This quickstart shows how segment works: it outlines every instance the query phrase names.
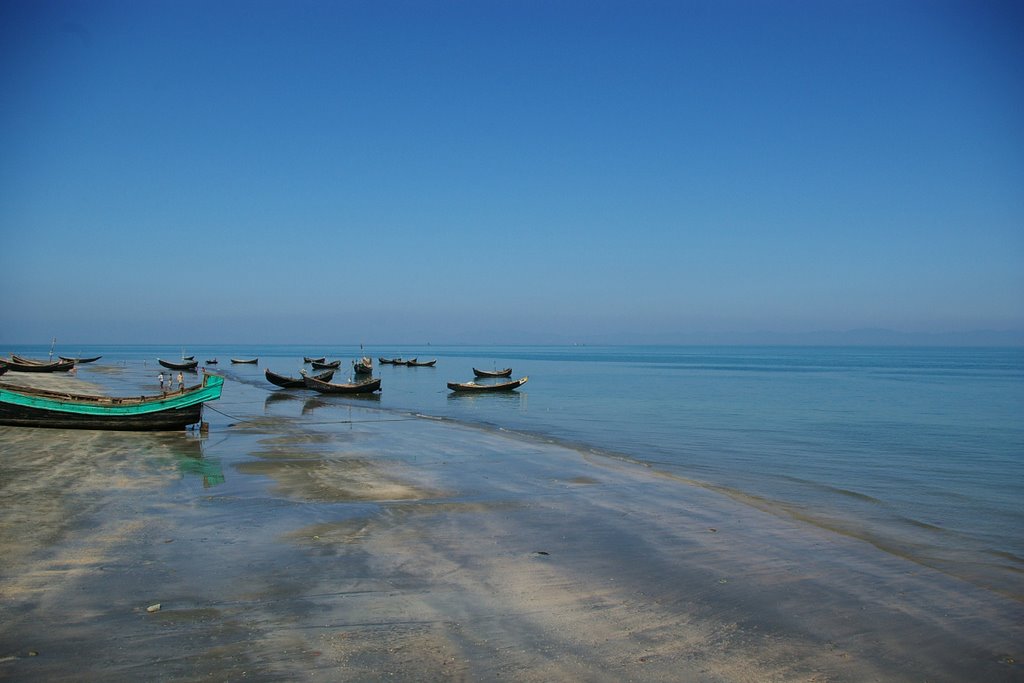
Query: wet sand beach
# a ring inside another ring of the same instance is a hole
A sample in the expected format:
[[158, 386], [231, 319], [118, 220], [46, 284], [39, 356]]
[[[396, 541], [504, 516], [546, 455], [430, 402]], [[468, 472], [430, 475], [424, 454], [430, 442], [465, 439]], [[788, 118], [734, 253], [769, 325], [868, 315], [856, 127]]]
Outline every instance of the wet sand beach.
[[880, 551], [866, 543], [764, 511], [630, 460], [467, 425], [374, 409], [373, 404], [267, 392], [231, 385], [206, 414], [210, 433], [145, 434], [0, 428], [0, 679], [17, 680], [614, 681], [1021, 681], [1022, 603]]

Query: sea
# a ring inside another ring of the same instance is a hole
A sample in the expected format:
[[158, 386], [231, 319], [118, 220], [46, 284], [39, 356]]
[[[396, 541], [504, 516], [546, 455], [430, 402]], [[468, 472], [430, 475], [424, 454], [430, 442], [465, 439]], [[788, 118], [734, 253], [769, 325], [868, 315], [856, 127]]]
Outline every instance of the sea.
[[[1024, 591], [1024, 348], [729, 346], [579, 346], [241, 345], [60, 347], [54, 355], [104, 357], [82, 367], [78, 375], [126, 392], [157, 391], [158, 359], [177, 360], [188, 354], [227, 377], [224, 400], [206, 405], [206, 419], [223, 426], [264, 414], [283, 396], [315, 396], [305, 390], [281, 390], [265, 381], [264, 369], [297, 377], [305, 355], [343, 361], [334, 382], [347, 380], [354, 358], [371, 356], [383, 390], [371, 399], [335, 396], [321, 400], [316, 414], [388, 416], [449, 421], [516, 438], [537, 439], [639, 464], [775, 514], [855, 538], [922, 566], [930, 567], [1020, 601]], [[530, 380], [516, 392], [464, 395], [448, 391], [447, 382], [473, 380], [473, 369], [507, 369]], [[435, 367], [378, 365], [377, 357], [437, 360]], [[7, 349], [20, 355], [47, 358], [49, 344]], [[231, 364], [230, 359], [259, 359], [256, 365]]]

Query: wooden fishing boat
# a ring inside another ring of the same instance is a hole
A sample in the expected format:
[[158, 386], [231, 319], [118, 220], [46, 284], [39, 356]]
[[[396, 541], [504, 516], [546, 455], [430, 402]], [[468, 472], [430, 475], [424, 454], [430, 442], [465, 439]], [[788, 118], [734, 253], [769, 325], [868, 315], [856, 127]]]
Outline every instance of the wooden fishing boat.
[[239, 359], [231, 358], [230, 360], [232, 364], [258, 364], [258, 358], [246, 359]]
[[363, 357], [357, 361], [353, 361], [353, 369], [356, 374], [368, 375], [372, 373], [372, 360], [368, 357]]
[[320, 357], [316, 358], [310, 357], [304, 357], [304, 363], [312, 363], [316, 362], [321, 363], [325, 362], [325, 357]]
[[194, 355], [192, 356], [182, 356], [182, 360], [186, 361], [190, 361], [195, 360], [195, 356]]
[[4, 364], [0, 363], [0, 375], [4, 375], [7, 371], [7, 366]]
[[355, 394], [369, 394], [380, 390], [381, 386], [381, 378], [370, 379], [359, 382], [344, 384], [337, 384], [319, 380], [306, 374], [304, 370], [301, 373], [306, 387], [322, 393]]
[[379, 357], [378, 362], [382, 365], [404, 365], [405, 363], [402, 358], [398, 357], [399, 358], [388, 359], [383, 357]]
[[39, 360], [26, 357], [15, 354], [12, 353], [10, 357], [14, 362], [26, 365], [45, 365], [53, 362], [51, 356], [51, 360]]
[[218, 364], [218, 360], [216, 358], [212, 359], [207, 359], [204, 364], [210, 365], [214, 365]]
[[66, 357], [62, 356], [57, 357], [62, 361], [69, 361], [73, 362], [77, 364], [82, 364], [91, 363], [101, 358], [102, 356], [89, 357], [85, 358]]
[[36, 389], [0, 383], [0, 424], [31, 427], [140, 431], [164, 431], [181, 429], [201, 420], [203, 404], [221, 397], [224, 377], [207, 373], [200, 384], [178, 391], [153, 396], [117, 397], [74, 394], [65, 392]]
[[12, 359], [0, 359], [0, 364], [3, 364], [9, 370], [15, 372], [33, 372], [40, 373], [63, 372], [71, 370], [75, 365], [74, 361], [42, 362], [38, 361], [22, 362], [14, 359], [18, 357], [12, 355]]
[[476, 377], [510, 377], [512, 373], [512, 368], [507, 368], [500, 370], [489, 371], [473, 368], [473, 372]]
[[519, 379], [501, 383], [480, 384], [473, 382], [462, 383], [452, 382], [446, 383], [449, 389], [456, 392], [488, 392], [509, 391], [517, 389], [528, 381], [528, 377], [523, 377]]
[[[280, 387], [287, 388], [304, 388], [305, 384], [302, 377], [296, 378], [275, 373], [268, 369], [265, 369], [265, 376], [268, 381]], [[333, 377], [335, 370], [329, 370], [314, 376], [315, 379], [325, 382], [329, 382]]]
[[332, 362], [311, 361], [312, 368], [320, 370], [327, 369], [338, 369], [341, 363], [340, 359]]
[[407, 366], [412, 367], [432, 367], [436, 364], [437, 360], [436, 359], [429, 361], [424, 362], [420, 362], [416, 359], [412, 359], [406, 363]]
[[176, 370], [195, 370], [198, 365], [198, 361], [193, 360], [189, 361], [183, 361], [179, 363], [163, 360], [158, 358], [158, 363], [164, 367]]

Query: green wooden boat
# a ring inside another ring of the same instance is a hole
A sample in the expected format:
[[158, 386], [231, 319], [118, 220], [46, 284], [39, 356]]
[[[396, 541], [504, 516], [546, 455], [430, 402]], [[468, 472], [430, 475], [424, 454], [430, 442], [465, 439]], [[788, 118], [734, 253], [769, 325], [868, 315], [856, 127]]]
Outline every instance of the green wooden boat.
[[200, 384], [177, 391], [152, 396], [116, 397], [74, 394], [57, 391], [37, 389], [0, 383], [0, 425], [54, 428], [70, 428], [137, 431], [168, 431], [182, 429], [201, 420], [203, 403], [221, 397], [224, 379], [221, 375], [205, 374]]

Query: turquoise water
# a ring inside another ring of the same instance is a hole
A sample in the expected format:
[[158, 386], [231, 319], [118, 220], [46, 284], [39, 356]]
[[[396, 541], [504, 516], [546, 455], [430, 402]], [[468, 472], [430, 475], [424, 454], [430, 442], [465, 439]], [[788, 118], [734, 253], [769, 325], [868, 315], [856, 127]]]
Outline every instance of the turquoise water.
[[[384, 385], [378, 400], [332, 398], [316, 411], [344, 410], [350, 405], [452, 419], [489, 428], [514, 431], [610, 453], [716, 489], [775, 514], [791, 516], [865, 540], [884, 550], [966, 579], [1020, 600], [1024, 593], [1024, 349], [965, 348], [649, 347], [366, 347], [365, 355], [439, 360], [435, 368], [375, 367]], [[215, 357], [235, 388], [234, 412], [262, 412], [265, 399], [279, 391], [263, 379], [264, 368], [297, 376], [304, 354], [344, 360], [337, 382], [360, 352], [359, 347], [239, 346], [185, 348], [201, 361]], [[179, 358], [181, 347], [92, 347], [57, 350], [64, 355], [105, 355], [94, 367], [82, 366], [81, 377], [102, 376], [104, 364], [134, 369], [124, 378], [108, 373], [107, 381], [156, 384], [156, 357]], [[512, 366], [514, 377], [531, 376], [524, 388], [512, 394], [457, 395], [447, 391], [446, 382], [472, 379], [471, 367], [490, 369]], [[45, 358], [48, 347], [23, 347], [10, 351]], [[231, 365], [228, 358], [260, 357], [259, 366]]]

